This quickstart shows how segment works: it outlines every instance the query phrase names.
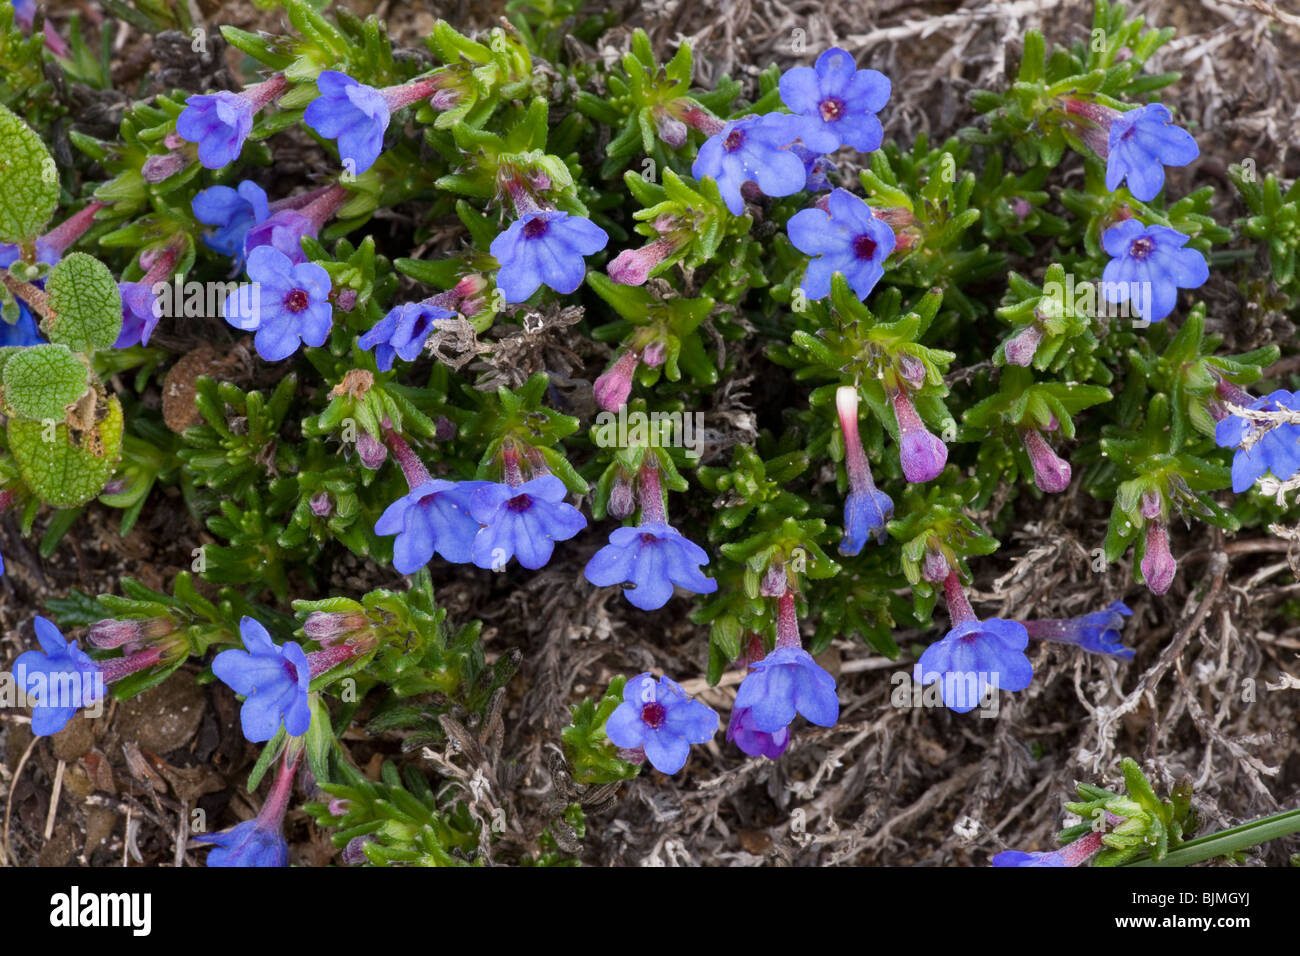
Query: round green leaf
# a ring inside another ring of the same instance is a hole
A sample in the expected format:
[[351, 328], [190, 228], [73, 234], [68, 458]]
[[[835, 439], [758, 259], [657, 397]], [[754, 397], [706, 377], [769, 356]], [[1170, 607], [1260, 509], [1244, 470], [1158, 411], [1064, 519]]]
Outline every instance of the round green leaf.
[[85, 364], [64, 345], [44, 344], [25, 348], [6, 359], [3, 368], [4, 400], [7, 412], [21, 418], [37, 421], [51, 419], [57, 422], [66, 419], [66, 406], [77, 401], [87, 390], [89, 373]]
[[53, 214], [59, 196], [59, 178], [53, 158], [39, 137], [17, 115], [0, 105], [0, 242], [18, 243], [36, 238]]
[[49, 304], [54, 316], [44, 331], [51, 342], [66, 344], [72, 351], [87, 352], [111, 347], [120, 334], [123, 321], [122, 304], [118, 286], [108, 268], [92, 256], [77, 251], [65, 256], [53, 267], [46, 282]]
[[121, 456], [123, 418], [121, 406], [116, 397], [108, 399], [107, 414], [95, 427], [85, 432], [70, 432], [68, 425], [10, 419], [7, 429], [8, 444], [23, 480], [43, 502], [57, 508], [77, 507], [97, 496], [112, 477]]

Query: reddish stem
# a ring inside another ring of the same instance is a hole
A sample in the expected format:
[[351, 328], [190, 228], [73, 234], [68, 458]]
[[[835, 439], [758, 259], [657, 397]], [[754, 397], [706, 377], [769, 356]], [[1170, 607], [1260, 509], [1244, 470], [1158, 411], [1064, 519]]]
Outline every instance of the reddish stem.
[[955, 571], [950, 571], [943, 584], [945, 596], [951, 620], [951, 626], [978, 620], [972, 608], [961, 584], [959, 574]]
[[778, 600], [778, 613], [776, 625], [776, 647], [789, 647], [800, 648], [801, 644], [795, 606], [795, 597], [793, 591], [787, 590]]
[[432, 479], [426, 467], [416, 454], [402, 437], [392, 430], [385, 430], [384, 435], [386, 443], [402, 469], [410, 490], [414, 491], [418, 487]]
[[667, 524], [667, 515], [659, 475], [658, 466], [651, 452], [647, 452], [639, 475], [638, 491], [641, 508], [641, 524]]

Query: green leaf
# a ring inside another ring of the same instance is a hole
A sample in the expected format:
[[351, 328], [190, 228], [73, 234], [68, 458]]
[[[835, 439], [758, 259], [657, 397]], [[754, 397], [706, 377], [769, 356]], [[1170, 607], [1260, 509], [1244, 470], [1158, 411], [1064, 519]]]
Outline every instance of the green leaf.
[[322, 698], [318, 694], [312, 696], [310, 705], [311, 717], [309, 727], [305, 736], [306, 752], [311, 772], [318, 782], [329, 781], [329, 756], [334, 740], [330, 715]]
[[255, 792], [265, 774], [283, 751], [287, 738], [285, 727], [282, 723], [275, 736], [264, 747], [248, 777], [246, 785], [250, 793]]
[[5, 408], [13, 415], [38, 422], [49, 419], [59, 423], [65, 419], [67, 406], [77, 401], [87, 391], [89, 370], [83, 362], [63, 345], [47, 344], [25, 348], [5, 362], [3, 376]]
[[0, 105], [0, 241], [18, 243], [33, 239], [47, 223], [56, 208], [59, 192], [59, 179], [54, 160], [39, 137], [17, 116]]
[[46, 289], [54, 316], [46, 330], [49, 341], [64, 344], [74, 351], [87, 353], [111, 347], [120, 334], [123, 320], [121, 299], [117, 284], [107, 267], [93, 257], [84, 253], [72, 252], [63, 257], [53, 268], [47, 280]]
[[112, 476], [121, 455], [123, 417], [120, 402], [115, 397], [108, 399], [105, 417], [89, 431], [71, 433], [66, 424], [54, 426], [37, 421], [10, 420], [7, 427], [9, 447], [24, 481], [41, 500], [55, 508], [70, 508], [82, 504], [99, 494]]

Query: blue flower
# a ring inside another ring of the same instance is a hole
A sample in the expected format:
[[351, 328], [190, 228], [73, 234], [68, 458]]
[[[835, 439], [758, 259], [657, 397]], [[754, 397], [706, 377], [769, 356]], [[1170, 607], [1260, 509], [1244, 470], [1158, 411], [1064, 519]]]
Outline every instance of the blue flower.
[[1113, 257], [1104, 269], [1102, 291], [1107, 302], [1118, 303], [1133, 299], [1135, 309], [1143, 320], [1156, 323], [1169, 315], [1176, 305], [1178, 288], [1199, 288], [1209, 277], [1208, 267], [1203, 256], [1196, 250], [1183, 248], [1190, 237], [1165, 226], [1146, 226], [1137, 219], [1129, 219], [1110, 227], [1102, 236], [1103, 248]]
[[248, 256], [247, 273], [253, 284], [243, 284], [226, 299], [224, 316], [228, 324], [246, 331], [256, 331], [254, 342], [259, 355], [267, 361], [277, 361], [289, 357], [298, 349], [300, 343], [317, 348], [325, 343], [332, 326], [332, 308], [328, 300], [331, 288], [331, 277], [322, 266], [308, 262], [294, 264], [287, 255], [270, 246], [257, 246]]
[[157, 298], [150, 288], [139, 282], [119, 282], [119, 290], [123, 306], [123, 324], [118, 338], [112, 347], [120, 349], [147, 343], [160, 318], [155, 309]]
[[850, 493], [846, 499], [844, 509], [844, 535], [838, 549], [841, 554], [851, 556], [860, 553], [868, 538], [874, 538], [877, 544], [883, 543], [887, 536], [886, 525], [894, 515], [894, 504], [890, 496], [872, 486], [862, 491]]
[[785, 72], [779, 80], [780, 96], [785, 105], [796, 113], [812, 118], [834, 134], [840, 142], [862, 152], [878, 150], [883, 138], [883, 129], [875, 114], [885, 107], [891, 93], [891, 83], [887, 77], [875, 70], [858, 70], [851, 54], [840, 48], [831, 48], [821, 54], [813, 67], [795, 67]]
[[1121, 644], [1125, 616], [1132, 616], [1132, 610], [1119, 600], [1104, 609], [1079, 617], [1058, 620], [1054, 619], [1023, 622], [1028, 634], [1032, 638], [1073, 644], [1091, 652], [1108, 655], [1127, 660], [1134, 657], [1135, 651]]
[[[1086, 862], [1104, 847], [1102, 833], [1093, 831], [1068, 844], [1050, 852], [1027, 852], [1015, 850], [1004, 851], [997, 854], [991, 859], [991, 865], [997, 867], [1077, 867]], [[1123, 823], [1121, 818], [1108, 814], [1108, 818]]]
[[471, 548], [471, 559], [476, 566], [487, 569], [504, 567], [513, 555], [526, 568], [535, 570], [545, 566], [553, 554], [554, 542], [571, 539], [586, 526], [586, 519], [576, 508], [564, 502], [566, 491], [564, 483], [553, 475], [543, 475], [513, 488], [505, 484], [492, 483], [477, 489], [470, 498], [470, 511], [474, 519], [483, 526], [475, 538]]
[[201, 164], [208, 169], [222, 168], [237, 158], [252, 128], [255, 109], [246, 97], [227, 91], [211, 94], [193, 95], [188, 98], [184, 109], [177, 119], [176, 132], [182, 139], [198, 144], [198, 154]]
[[1066, 867], [1059, 851], [1047, 853], [1043, 852], [1029, 852], [1011, 850], [998, 853], [992, 859], [991, 864], [996, 867]]
[[0, 347], [12, 346], [17, 347], [24, 347], [41, 344], [45, 342], [39, 331], [38, 325], [34, 317], [25, 304], [19, 302], [19, 319], [12, 325], [0, 318]]
[[316, 237], [319, 229], [309, 217], [293, 209], [282, 209], [250, 226], [245, 235], [244, 244], [244, 255], [249, 258], [256, 247], [269, 246], [279, 251], [296, 264], [308, 261], [300, 243], [304, 236]]
[[361, 83], [342, 72], [327, 70], [318, 75], [317, 86], [321, 95], [307, 106], [303, 115], [304, 122], [324, 138], [337, 140], [340, 158], [347, 164], [353, 164], [349, 171], [358, 174], [368, 171], [382, 150], [384, 134], [389, 124], [391, 115], [385, 98], [379, 90]]
[[837, 166], [827, 156], [809, 150], [797, 142], [789, 148], [800, 158], [804, 164], [806, 176], [804, 190], [810, 192], [828, 191], [834, 188], [829, 180], [829, 174], [837, 171]]
[[768, 734], [777, 734], [791, 723], [797, 712], [813, 723], [822, 726], [833, 726], [838, 719], [839, 707], [834, 678], [818, 665], [807, 651], [794, 646], [778, 646], [764, 658], [752, 664], [750, 671], [741, 684], [734, 705], [736, 709], [748, 709], [753, 728]]
[[764, 756], [775, 760], [785, 751], [790, 740], [789, 726], [784, 726], [773, 734], [758, 729], [754, 722], [752, 709], [733, 707], [726, 735], [727, 740], [734, 742], [743, 752], [751, 756]]
[[[44, 343], [45, 339], [40, 334], [37, 321], [28, 307], [22, 300], [18, 298], [19, 319], [12, 325], [0, 318], [0, 347], [8, 346], [23, 347]], [[0, 243], [0, 269], [5, 270], [20, 258], [21, 252], [16, 244]], [[49, 265], [55, 265], [61, 257], [58, 250], [52, 248], [41, 239], [37, 239], [38, 260]], [[35, 285], [41, 289], [44, 283], [38, 280]]]
[[92, 706], [104, 696], [105, 681], [96, 663], [84, 652], [79, 649], [77, 641], [68, 642], [54, 623], [38, 615], [33, 623], [41, 651], [28, 651], [19, 656], [14, 664], [15, 681], [33, 701], [31, 729], [35, 736], [52, 735], [62, 730], [79, 709]]
[[742, 215], [745, 205], [741, 189], [745, 182], [754, 181], [763, 194], [773, 197], [789, 196], [804, 189], [808, 179], [808, 172], [802, 159], [792, 148], [797, 141], [813, 153], [827, 153], [839, 146], [838, 138], [818, 121], [806, 117], [787, 114], [772, 113], [759, 116], [752, 115], [731, 121], [702, 145], [692, 166], [692, 175], [698, 179], [711, 176], [716, 182], [722, 199], [734, 215]]
[[1106, 180], [1106, 188], [1113, 192], [1127, 176], [1129, 192], [1137, 199], [1144, 202], [1154, 199], [1164, 185], [1164, 166], [1186, 166], [1198, 157], [1199, 150], [1193, 137], [1185, 130], [1172, 124], [1170, 111], [1161, 104], [1151, 103], [1121, 114], [1112, 121], [1109, 129]]
[[33, 25], [36, 9], [36, 4], [35, 0], [12, 0], [12, 5], [14, 10], [15, 22], [24, 27], [29, 28]]
[[418, 358], [437, 321], [454, 317], [455, 313], [426, 301], [400, 305], [392, 309], [366, 333], [358, 339], [358, 346], [364, 350], [375, 349], [376, 366], [381, 371], [387, 371], [392, 368], [395, 356], [409, 362]]
[[[1240, 494], [1248, 489], [1266, 473], [1270, 473], [1280, 481], [1286, 481], [1300, 471], [1300, 425], [1284, 422], [1275, 424], [1247, 419], [1237, 415], [1232, 415], [1217, 423], [1215, 435], [1216, 443], [1221, 447], [1236, 448], [1232, 465], [1232, 485], [1234, 493]], [[1300, 395], [1284, 390], [1277, 390], [1254, 401], [1248, 407], [1256, 411], [1300, 410]], [[1249, 448], [1241, 447], [1249, 436], [1253, 440]], [[1266, 431], [1261, 427], [1267, 424], [1273, 424]]]
[[243, 181], [235, 188], [224, 186], [212, 186], [196, 194], [191, 203], [193, 214], [200, 222], [217, 228], [204, 232], [204, 242], [212, 249], [235, 260], [236, 264], [243, 263], [246, 236], [250, 228], [266, 220], [270, 215], [266, 193], [253, 181]]
[[308, 691], [311, 677], [310, 666], [305, 653], [297, 643], [287, 642], [281, 646], [275, 645], [266, 629], [258, 621], [246, 616], [240, 621], [240, 630], [246, 650], [234, 649], [223, 651], [213, 659], [212, 672], [237, 693], [246, 697], [241, 710], [241, 724], [244, 735], [250, 742], [264, 742], [275, 736], [283, 722], [286, 732], [295, 737], [306, 733], [311, 717], [308, 701]]
[[207, 856], [206, 865], [210, 867], [284, 867], [288, 865], [288, 844], [282, 832], [280, 820], [264, 821], [260, 817], [239, 824], [229, 830], [208, 834], [199, 834], [190, 838], [194, 843], [215, 843], [215, 847]]
[[941, 696], [946, 706], [959, 713], [965, 713], [977, 706], [991, 688], [1018, 692], [1028, 686], [1032, 678], [1032, 666], [1024, 652], [1029, 640], [1025, 625], [1015, 621], [992, 618], [984, 621], [972, 620], [962, 622], [953, 627], [944, 638], [927, 647], [914, 667], [913, 680], [923, 685], [941, 681]]
[[597, 552], [586, 566], [585, 576], [595, 586], [609, 586], [629, 581], [634, 587], [623, 592], [631, 604], [643, 610], [655, 610], [667, 604], [676, 584], [699, 595], [716, 592], [717, 582], [703, 574], [699, 568], [709, 562], [705, 551], [665, 523], [646, 523], [636, 527], [620, 527], [611, 533], [608, 544]]
[[583, 257], [601, 251], [608, 242], [608, 233], [587, 219], [557, 211], [536, 210], [528, 213], [511, 224], [507, 230], [494, 238], [489, 250], [501, 265], [495, 282], [509, 304], [526, 301], [543, 283], [558, 293], [569, 294], [576, 290], [585, 277], [586, 266]]
[[436, 552], [452, 563], [467, 563], [471, 557], [471, 547], [481, 526], [470, 514], [470, 500], [475, 491], [492, 483], [486, 482], [455, 482], [439, 479], [432, 479], [419, 485], [408, 494], [389, 505], [374, 526], [376, 535], [397, 535], [393, 547], [395, 569], [404, 574], [411, 574], [428, 563]]
[[606, 736], [618, 747], [629, 750], [642, 749], [650, 763], [661, 773], [674, 774], [683, 767], [689, 754], [690, 745], [708, 742], [716, 732], [720, 719], [714, 710], [688, 696], [678, 684], [664, 676], [656, 683], [647, 672], [629, 680], [624, 689], [624, 700], [609, 717], [606, 724]]
[[829, 213], [816, 208], [803, 209], [791, 216], [787, 227], [791, 242], [801, 251], [814, 257], [809, 263], [802, 284], [803, 291], [809, 299], [821, 299], [830, 293], [833, 272], [842, 272], [858, 298], [865, 300], [884, 273], [884, 261], [895, 247], [895, 235], [890, 226], [873, 215], [871, 209], [864, 201], [845, 190], [837, 188], [831, 192], [828, 203]]

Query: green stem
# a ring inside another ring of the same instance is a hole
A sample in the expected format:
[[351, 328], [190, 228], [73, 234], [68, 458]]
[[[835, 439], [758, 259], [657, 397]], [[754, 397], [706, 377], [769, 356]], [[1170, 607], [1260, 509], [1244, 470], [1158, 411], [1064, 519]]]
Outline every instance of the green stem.
[[1284, 836], [1300, 833], [1300, 807], [1191, 840], [1182, 844], [1158, 862], [1148, 857], [1123, 865], [1134, 866], [1158, 866], [1163, 867], [1184, 866], [1225, 855]]

